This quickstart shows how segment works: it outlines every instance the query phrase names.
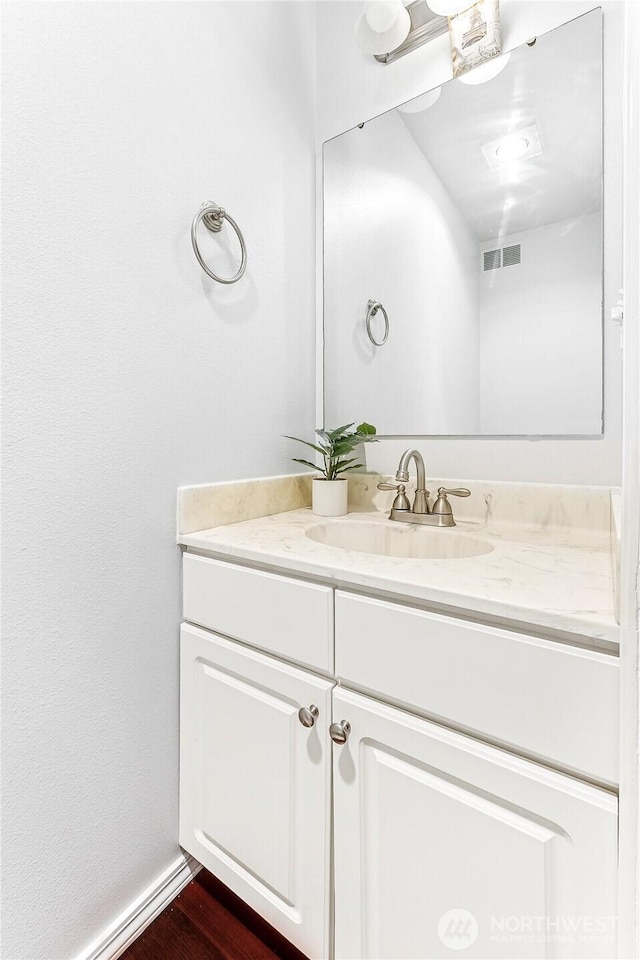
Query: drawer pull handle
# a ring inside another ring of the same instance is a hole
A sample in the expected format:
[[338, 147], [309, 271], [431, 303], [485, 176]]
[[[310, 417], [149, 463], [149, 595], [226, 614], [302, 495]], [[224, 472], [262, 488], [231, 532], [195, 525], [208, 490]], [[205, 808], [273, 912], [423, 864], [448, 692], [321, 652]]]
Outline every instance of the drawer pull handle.
[[312, 704], [308, 707], [301, 707], [298, 713], [298, 717], [301, 723], [304, 727], [310, 728], [314, 726], [315, 722], [319, 715], [319, 708], [314, 704]]
[[330, 725], [329, 732], [331, 738], [334, 743], [342, 745], [346, 742], [351, 730], [351, 725], [347, 720], [343, 720], [338, 723], [333, 723]]

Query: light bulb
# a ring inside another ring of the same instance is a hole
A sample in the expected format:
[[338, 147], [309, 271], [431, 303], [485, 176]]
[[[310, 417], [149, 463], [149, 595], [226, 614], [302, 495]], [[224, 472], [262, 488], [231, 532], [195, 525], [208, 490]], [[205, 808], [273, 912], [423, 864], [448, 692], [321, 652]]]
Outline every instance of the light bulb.
[[365, 12], [365, 18], [370, 28], [377, 33], [384, 33], [393, 27], [398, 15], [397, 2], [385, 2], [385, 0], [378, 0], [378, 2], [372, 2], [367, 5]]
[[461, 82], [468, 85], [477, 85], [488, 81], [496, 77], [505, 69], [509, 62], [511, 53], [509, 52], [501, 56], [494, 58], [474, 68], [458, 77], [457, 79]]
[[397, 48], [406, 38], [411, 28], [411, 16], [400, 0], [374, 0], [366, 4], [365, 8], [356, 25], [355, 32], [358, 43], [365, 52], [376, 55], [388, 53]]

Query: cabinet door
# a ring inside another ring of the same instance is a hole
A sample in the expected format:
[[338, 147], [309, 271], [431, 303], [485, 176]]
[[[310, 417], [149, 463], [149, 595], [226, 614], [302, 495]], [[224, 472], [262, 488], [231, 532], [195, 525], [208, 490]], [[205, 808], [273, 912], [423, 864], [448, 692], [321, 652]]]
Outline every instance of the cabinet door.
[[340, 688], [334, 692], [334, 721], [347, 720], [352, 728], [345, 746], [334, 746], [335, 927], [337, 960], [410, 960], [463, 956], [469, 958], [613, 958], [615, 954], [617, 804], [615, 795]]
[[[328, 955], [329, 900], [330, 742], [328, 735], [332, 683], [199, 629], [184, 624], [181, 631], [181, 707], [180, 844], [309, 957], [322, 959]], [[304, 727], [298, 716], [299, 708], [316, 704], [320, 713], [313, 727]]]

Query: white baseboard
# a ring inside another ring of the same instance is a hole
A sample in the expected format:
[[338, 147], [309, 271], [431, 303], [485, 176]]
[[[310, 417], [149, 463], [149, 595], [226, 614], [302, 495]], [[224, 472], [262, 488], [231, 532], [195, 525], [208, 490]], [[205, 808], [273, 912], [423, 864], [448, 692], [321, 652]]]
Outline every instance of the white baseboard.
[[176, 859], [166, 870], [101, 933], [99, 937], [78, 956], [76, 960], [116, 960], [126, 949], [178, 894], [201, 869], [201, 865], [190, 856], [183, 854]]

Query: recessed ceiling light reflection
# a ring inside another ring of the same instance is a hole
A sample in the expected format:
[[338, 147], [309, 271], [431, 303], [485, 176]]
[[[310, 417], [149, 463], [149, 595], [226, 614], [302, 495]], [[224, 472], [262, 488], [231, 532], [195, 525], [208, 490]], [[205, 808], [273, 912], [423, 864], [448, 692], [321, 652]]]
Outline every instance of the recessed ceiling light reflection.
[[536, 123], [512, 132], [482, 145], [481, 149], [490, 168], [494, 171], [517, 171], [519, 161], [529, 160], [542, 155], [542, 143], [540, 133]]
[[406, 114], [411, 114], [421, 112], [428, 109], [436, 103], [441, 94], [441, 88], [439, 87], [398, 106], [399, 111]]
[[478, 66], [463, 74], [457, 78], [460, 82], [469, 85], [477, 85], [488, 81], [496, 77], [505, 69], [509, 62], [511, 54], [509, 52], [501, 56], [494, 58]]
[[496, 147], [495, 154], [499, 161], [507, 163], [520, 159], [527, 151], [530, 145], [530, 141], [526, 137], [520, 136], [512, 136], [506, 138]]

